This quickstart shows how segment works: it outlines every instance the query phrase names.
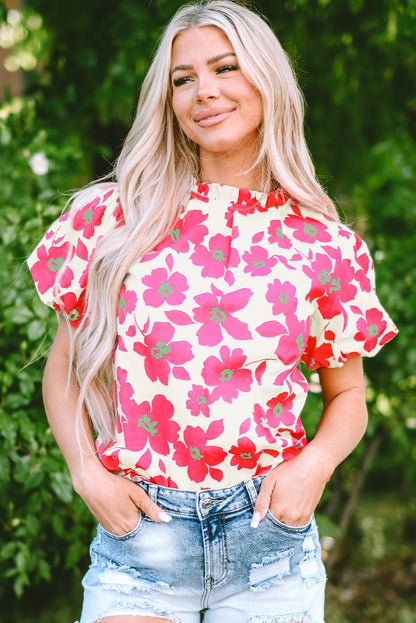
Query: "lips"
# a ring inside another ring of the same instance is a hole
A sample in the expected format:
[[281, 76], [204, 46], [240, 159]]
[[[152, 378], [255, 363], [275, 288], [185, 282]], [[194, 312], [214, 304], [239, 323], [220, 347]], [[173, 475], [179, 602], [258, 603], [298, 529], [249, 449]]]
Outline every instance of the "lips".
[[194, 121], [198, 123], [204, 121], [213, 120], [217, 117], [219, 121], [219, 119], [226, 116], [233, 111], [233, 108], [222, 108], [208, 109], [200, 112], [194, 117]]

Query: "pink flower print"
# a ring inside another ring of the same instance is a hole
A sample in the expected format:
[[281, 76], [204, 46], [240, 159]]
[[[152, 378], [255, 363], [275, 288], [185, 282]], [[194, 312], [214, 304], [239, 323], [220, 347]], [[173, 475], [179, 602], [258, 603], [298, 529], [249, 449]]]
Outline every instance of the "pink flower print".
[[332, 293], [332, 290], [338, 288], [339, 285], [334, 276], [333, 260], [327, 255], [317, 253], [314, 261], [309, 265], [303, 265], [303, 272], [311, 279], [311, 283], [307, 297], [306, 297], [308, 301], [312, 301], [324, 295], [328, 291]]
[[230, 462], [232, 466], [236, 465], [238, 470], [243, 469], [254, 469], [257, 465], [261, 452], [256, 452], [256, 446], [248, 437], [241, 437], [238, 441], [238, 446], [234, 445], [231, 447], [229, 452], [233, 455]]
[[118, 310], [118, 319], [120, 324], [123, 324], [126, 318], [127, 314], [131, 313], [135, 310], [137, 302], [137, 297], [136, 293], [132, 290], [127, 290], [126, 286], [123, 283], [120, 293], [119, 305]]
[[[199, 210], [189, 210], [185, 215], [183, 219], [179, 219], [162, 242], [156, 248], [157, 252], [167, 247], [174, 247], [177, 252], [184, 253], [188, 252], [190, 243], [197, 245], [201, 244], [208, 232], [207, 226], [201, 224], [207, 219], [208, 215]], [[145, 255], [145, 258], [149, 259], [154, 255], [150, 253], [150, 257]]]
[[235, 339], [247, 340], [253, 338], [246, 323], [233, 316], [232, 313], [244, 308], [252, 295], [252, 291], [246, 288], [244, 288], [224, 295], [216, 289], [219, 294], [204, 293], [194, 297], [194, 300], [201, 306], [193, 309], [194, 318], [196, 322], [204, 323], [197, 332], [199, 344], [214, 346], [218, 344], [222, 341], [222, 328]]
[[192, 384], [192, 389], [187, 393], [188, 399], [186, 402], [186, 406], [190, 411], [192, 416], [197, 416], [202, 414], [206, 417], [210, 417], [210, 410], [209, 405], [213, 402], [212, 398], [208, 389], [200, 385], [196, 385]]
[[146, 304], [153, 307], [160, 307], [165, 302], [169, 305], [177, 305], [181, 303], [186, 299], [183, 293], [189, 287], [185, 276], [178, 272], [174, 272], [169, 277], [166, 268], [159, 268], [152, 270], [151, 275], [146, 275], [142, 280], [143, 284], [150, 287], [143, 291], [143, 298]]
[[347, 321], [347, 315], [343, 304], [354, 299], [357, 292], [357, 287], [351, 283], [355, 278], [355, 273], [350, 260], [344, 259], [338, 263], [335, 273], [328, 278], [325, 295], [321, 297], [317, 300], [319, 310], [323, 318], [329, 319], [340, 313], [344, 315], [345, 320], [344, 329]]
[[260, 437], [265, 437], [268, 442], [272, 444], [276, 442], [276, 438], [271, 429], [272, 425], [269, 421], [268, 416], [264, 410], [257, 402], [254, 406], [253, 415], [256, 426], [255, 430], [259, 438]]
[[223, 424], [221, 420], [212, 422], [205, 433], [201, 427], [197, 427], [187, 426], [184, 431], [184, 442], [178, 441], [174, 443], [174, 450], [173, 459], [180, 467], [187, 467], [187, 473], [190, 480], [197, 483], [202, 482], [209, 473], [212, 478], [220, 482], [223, 476], [223, 471], [214, 468], [226, 458], [227, 454], [220, 446], [212, 446], [208, 445], [209, 441], [218, 437], [223, 431]]
[[356, 296], [357, 288], [352, 282], [356, 276], [350, 260], [346, 259], [342, 259], [338, 250], [334, 255], [336, 260], [335, 267], [333, 269], [333, 262], [327, 255], [321, 254], [317, 254], [315, 260], [310, 267], [304, 267], [303, 271], [312, 279], [307, 301], [317, 300], [319, 310], [323, 318], [328, 319], [332, 318], [338, 314], [344, 313], [344, 307], [343, 303], [350, 301]]
[[227, 227], [232, 227], [234, 211], [244, 215], [253, 214], [257, 205], [259, 205], [258, 199], [254, 196], [252, 196], [250, 191], [245, 189], [240, 189], [237, 200], [230, 205], [225, 215]]
[[280, 248], [287, 249], [291, 248], [292, 244], [290, 238], [283, 233], [282, 224], [280, 220], [271, 220], [268, 230], [269, 237], [268, 239], [269, 243], [273, 244], [277, 244]]
[[57, 283], [63, 288], [69, 287], [74, 278], [73, 272], [69, 266], [66, 267], [63, 273], [61, 272], [70, 250], [70, 244], [67, 242], [59, 246], [52, 246], [48, 249], [43, 245], [37, 248], [37, 253], [38, 261], [34, 263], [30, 270], [34, 281], [38, 283], [38, 291], [43, 294]]
[[201, 273], [202, 277], [211, 277], [218, 278], [223, 276], [228, 268], [237, 266], [240, 260], [238, 252], [236, 249], [230, 247], [231, 243], [231, 236], [225, 236], [220, 233], [210, 238], [209, 243], [209, 249], [202, 245], [197, 245], [194, 252], [190, 258], [193, 264], [203, 267]]
[[232, 351], [226, 346], [221, 346], [220, 351], [221, 360], [212, 355], [206, 359], [203, 366], [202, 375], [206, 384], [214, 387], [211, 394], [215, 401], [221, 397], [227, 402], [231, 403], [233, 399], [237, 397], [239, 391], [244, 392], [249, 392], [252, 381], [252, 374], [250, 370], [243, 368], [246, 357], [243, 353], [242, 349], [238, 348]]
[[293, 401], [296, 395], [283, 392], [268, 401], [266, 405], [270, 408], [266, 411], [266, 416], [269, 424], [275, 428], [282, 426], [280, 425], [289, 426], [294, 424], [296, 418], [292, 411], [293, 407]]
[[121, 421], [125, 421], [133, 414], [134, 410], [137, 405], [133, 398], [133, 387], [127, 380], [127, 371], [119, 366], [118, 366], [116, 371], [115, 388], [115, 400], [117, 409], [120, 413], [120, 417], [118, 421], [118, 427], [117, 432], [121, 432]]
[[296, 311], [298, 302], [296, 296], [296, 287], [291, 284], [290, 282], [286, 281], [282, 283], [279, 279], [274, 279], [273, 282], [268, 284], [268, 289], [266, 295], [266, 300], [272, 303], [272, 311], [275, 316], [282, 313], [285, 315], [293, 315]]
[[322, 223], [318, 220], [310, 217], [304, 217], [297, 206], [293, 205], [292, 208], [294, 215], [289, 215], [284, 219], [284, 225], [294, 230], [293, 237], [298, 240], [305, 243], [312, 244], [318, 241], [323, 243], [331, 241], [331, 236], [327, 230], [327, 226]]
[[95, 228], [102, 224], [102, 219], [106, 209], [105, 203], [100, 203], [100, 197], [96, 197], [95, 199], [87, 204], [76, 212], [73, 218], [73, 227], [75, 231], [82, 231], [84, 237], [88, 239], [94, 236]]
[[379, 339], [384, 332], [387, 326], [387, 322], [384, 320], [382, 312], [375, 308], [373, 308], [366, 311], [365, 318], [360, 318], [356, 324], [358, 331], [353, 338], [360, 342], [364, 342], [363, 347], [366, 352], [371, 352], [376, 346]]
[[[169, 323], [155, 322], [151, 332], [144, 337], [144, 344], [140, 342], [136, 342], [133, 347], [134, 351], [145, 357], [144, 365], [147, 376], [152, 381], [160, 380], [164, 385], [168, 384], [171, 364], [177, 366], [191, 360], [193, 356], [191, 345], [185, 341], [171, 342], [174, 335], [174, 327]], [[182, 368], [176, 368], [179, 372]]]
[[287, 316], [286, 320], [287, 324], [288, 334], [280, 337], [275, 353], [280, 360], [286, 365], [292, 365], [299, 361], [305, 349], [309, 337], [310, 319], [301, 321], [294, 317]]
[[270, 257], [265, 249], [260, 246], [251, 246], [250, 251], [245, 251], [243, 255], [243, 259], [247, 264], [244, 269], [245, 273], [250, 272], [252, 277], [270, 274], [272, 267], [276, 265], [278, 261], [276, 257]]
[[372, 288], [371, 282], [368, 276], [373, 269], [373, 263], [371, 258], [364, 248], [363, 253], [359, 254], [359, 252], [363, 245], [363, 241], [356, 235], [355, 236], [356, 243], [355, 241], [354, 249], [355, 259], [360, 268], [355, 274], [355, 279], [359, 282], [361, 290], [365, 292], [370, 292]]
[[145, 401], [138, 405], [134, 402], [134, 408], [131, 409], [129, 416], [123, 427], [126, 447], [132, 450], [138, 451], [144, 448], [147, 442], [153, 450], [159, 454], [166, 456], [169, 452], [169, 444], [178, 440], [179, 423], [171, 420], [174, 414], [174, 409], [173, 405], [164, 395], [159, 394], [154, 396], [151, 407], [149, 402]]

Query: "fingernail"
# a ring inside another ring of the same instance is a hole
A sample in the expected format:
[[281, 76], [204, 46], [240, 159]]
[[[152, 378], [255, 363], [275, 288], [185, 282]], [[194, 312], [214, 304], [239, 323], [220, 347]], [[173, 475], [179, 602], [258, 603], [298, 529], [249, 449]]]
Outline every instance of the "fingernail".
[[171, 521], [172, 519], [172, 517], [170, 515], [163, 511], [162, 511], [158, 513], [158, 518], [163, 522], [167, 523]]
[[250, 524], [252, 528], [257, 528], [259, 524], [260, 520], [260, 513], [257, 511], [255, 511], [252, 516], [251, 523], [252, 524]]

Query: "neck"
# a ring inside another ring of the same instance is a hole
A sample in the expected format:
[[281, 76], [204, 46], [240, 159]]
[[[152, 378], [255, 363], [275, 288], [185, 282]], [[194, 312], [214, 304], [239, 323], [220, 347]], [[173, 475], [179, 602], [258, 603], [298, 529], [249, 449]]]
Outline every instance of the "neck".
[[253, 167], [254, 158], [250, 155], [236, 152], [237, 153], [217, 154], [211, 154], [209, 156], [200, 155], [200, 181], [205, 182], [215, 182], [220, 184], [253, 190], [266, 191], [272, 190], [273, 185], [270, 180], [265, 188], [262, 179], [261, 171], [259, 166]]

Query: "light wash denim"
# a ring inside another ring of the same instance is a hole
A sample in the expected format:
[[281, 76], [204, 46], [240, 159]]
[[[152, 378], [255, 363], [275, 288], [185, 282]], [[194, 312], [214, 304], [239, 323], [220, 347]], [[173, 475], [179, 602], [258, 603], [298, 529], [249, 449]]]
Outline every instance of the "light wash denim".
[[324, 623], [324, 593], [326, 577], [321, 557], [317, 527], [314, 518], [305, 526], [291, 527], [281, 523], [269, 512], [257, 529], [250, 526], [255, 500], [262, 480], [261, 476], [236, 486], [219, 490], [185, 491], [144, 483], [139, 484], [159, 506], [173, 517], [170, 523], [153, 522], [142, 512], [138, 525], [130, 532], [121, 536], [113, 535], [99, 526], [90, 550], [92, 563], [83, 580], [85, 592], [81, 623], [94, 623], [106, 616], [121, 614], [163, 617], [178, 623], [294, 623]]

